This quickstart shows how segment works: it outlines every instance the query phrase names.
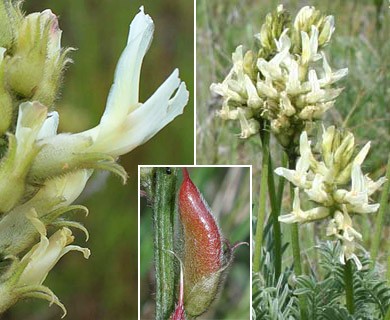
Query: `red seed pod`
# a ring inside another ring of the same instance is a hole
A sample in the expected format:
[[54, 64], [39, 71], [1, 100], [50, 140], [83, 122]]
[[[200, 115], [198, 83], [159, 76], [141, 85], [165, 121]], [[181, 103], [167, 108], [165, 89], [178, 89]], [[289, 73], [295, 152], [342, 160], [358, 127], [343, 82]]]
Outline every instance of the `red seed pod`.
[[222, 236], [213, 216], [210, 209], [197, 188], [190, 179], [187, 169], [183, 168], [183, 181], [179, 193], [179, 202], [180, 219], [183, 227], [184, 239], [184, 250], [183, 254], [184, 274], [184, 305], [186, 313], [191, 316], [197, 316], [205, 312], [216, 297], [219, 285], [222, 280], [222, 273], [226, 268], [227, 264], [224, 257]]

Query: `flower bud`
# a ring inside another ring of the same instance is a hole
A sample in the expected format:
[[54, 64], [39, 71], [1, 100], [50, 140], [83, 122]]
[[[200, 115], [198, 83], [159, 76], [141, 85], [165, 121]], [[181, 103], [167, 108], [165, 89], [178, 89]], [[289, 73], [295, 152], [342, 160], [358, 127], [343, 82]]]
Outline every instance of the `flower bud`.
[[337, 149], [334, 154], [334, 165], [336, 165], [339, 169], [343, 169], [350, 161], [352, 157], [354, 150], [354, 138], [353, 133], [349, 132], [345, 134], [344, 134], [340, 145]]
[[[327, 16], [323, 15], [320, 11], [311, 6], [304, 6], [298, 13], [294, 22], [294, 35], [295, 39], [299, 39], [298, 34], [302, 32], [312, 35], [313, 33], [313, 27], [315, 27], [317, 31], [317, 44], [320, 49], [329, 42], [334, 31], [334, 20], [333, 16]], [[299, 44], [296, 48], [300, 48]]]
[[31, 163], [39, 150], [35, 144], [35, 140], [42, 125], [46, 117], [47, 112], [47, 108], [36, 102], [27, 102], [20, 105], [19, 110], [19, 114], [16, 128], [15, 135], [9, 135], [9, 146], [7, 155], [2, 160], [0, 168], [0, 193], [2, 196], [0, 199], [0, 213], [6, 212], [12, 209], [18, 202], [24, 193], [26, 175], [30, 168]]
[[248, 102], [248, 107], [253, 109], [257, 109], [261, 107], [263, 103], [263, 101], [259, 96], [256, 88], [252, 81], [248, 75], [245, 75], [245, 84], [248, 97], [247, 104]]
[[245, 74], [246, 74], [252, 79], [256, 79], [256, 60], [253, 51], [250, 50], [246, 52], [243, 59], [243, 67]]
[[258, 121], [252, 118], [253, 119], [247, 119], [245, 115], [245, 111], [241, 108], [238, 108], [238, 114], [240, 122], [241, 127], [241, 131], [240, 138], [245, 139], [249, 138], [249, 137], [258, 133], [260, 129], [260, 125]]
[[50, 10], [46, 10], [40, 13], [33, 13], [25, 17], [20, 26], [13, 56], [8, 62], [7, 74], [7, 78], [12, 89], [25, 98], [33, 100], [38, 100], [47, 105], [51, 105], [55, 98], [64, 66], [70, 61], [65, 57], [68, 50], [62, 51], [60, 43], [61, 35], [61, 31], [58, 27], [58, 19]]
[[329, 42], [332, 35], [335, 29], [334, 24], [334, 17], [332, 16], [327, 16], [324, 20], [322, 27], [322, 29], [320, 29], [320, 34], [318, 40], [318, 42], [319, 46], [323, 46], [327, 44]]
[[1, 29], [0, 37], [0, 47], [5, 47], [3, 48], [9, 49], [12, 47], [17, 31], [22, 19], [22, 14], [19, 8], [19, 3], [14, 4], [11, 0], [4, 0], [0, 2], [0, 31]]
[[256, 36], [259, 40], [262, 47], [259, 52], [259, 57], [267, 59], [276, 51], [276, 46], [275, 39], [279, 39], [283, 32], [287, 27], [290, 22], [290, 16], [288, 12], [284, 10], [283, 5], [279, 5], [276, 11], [269, 13], [266, 17], [266, 22], [262, 26], [259, 34]]
[[0, 304], [0, 312], [3, 312], [18, 301], [27, 298], [34, 298], [46, 300], [59, 306], [63, 311], [63, 318], [66, 314], [66, 310], [64, 306], [50, 289], [42, 285], [48, 274], [62, 256], [71, 251], [81, 251], [86, 259], [90, 254], [89, 249], [69, 244], [73, 242], [74, 238], [70, 229], [63, 228], [54, 233], [50, 238], [47, 238], [47, 233], [45, 225], [38, 219], [36, 212], [33, 210], [26, 215], [36, 230], [40, 235], [40, 239], [39, 243], [32, 247], [26, 255], [20, 260], [14, 260], [9, 269], [10, 277], [6, 278], [0, 285], [0, 290], [2, 297]]
[[62, 256], [71, 251], [76, 250], [82, 252], [86, 260], [90, 255], [90, 250], [76, 246], [67, 246], [75, 240], [70, 229], [66, 228], [62, 228], [55, 233], [48, 239], [46, 236], [46, 231], [44, 225], [41, 225], [45, 232], [41, 231], [41, 241], [36, 245], [25, 255], [21, 261], [22, 264], [25, 260], [28, 263], [20, 276], [18, 283], [22, 286], [31, 285], [39, 285], [43, 283], [51, 269], [52, 269]]
[[316, 10], [314, 6], [305, 6], [300, 9], [300, 10], [296, 16], [295, 20], [294, 21], [294, 27], [295, 29], [300, 31], [309, 32], [311, 28], [312, 25], [318, 25], [321, 21], [321, 19], [323, 19], [319, 10]]

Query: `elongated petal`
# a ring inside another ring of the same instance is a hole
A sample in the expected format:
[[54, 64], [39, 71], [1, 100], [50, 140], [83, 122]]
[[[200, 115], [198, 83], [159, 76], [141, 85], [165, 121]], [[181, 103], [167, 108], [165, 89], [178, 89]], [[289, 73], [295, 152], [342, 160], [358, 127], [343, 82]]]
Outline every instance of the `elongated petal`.
[[49, 113], [47, 118], [44, 122], [37, 136], [37, 140], [49, 137], [56, 135], [58, 127], [59, 121], [59, 114], [55, 111], [50, 113]]
[[351, 178], [352, 180], [351, 192], [354, 196], [361, 192], [365, 193], [367, 192], [365, 184], [365, 178], [362, 172], [360, 165], [354, 164], [352, 168]]
[[39, 243], [30, 250], [30, 252], [21, 260], [28, 262], [19, 279], [19, 286], [28, 285], [41, 285], [50, 271], [65, 253], [75, 250], [83, 252], [84, 257], [88, 258], [90, 253], [88, 249], [75, 246], [66, 246], [74, 240], [71, 230], [67, 228], [62, 228], [56, 232], [48, 239], [44, 233], [41, 233], [41, 239]]
[[152, 20], [149, 15], [145, 15], [142, 6], [139, 12], [131, 23], [130, 28], [127, 45], [120, 58], [117, 66], [114, 81], [110, 91], [105, 112], [101, 120], [101, 124], [108, 130], [119, 121], [138, 106], [139, 98], [139, 84], [140, 72], [143, 59], [151, 43], [154, 29], [154, 25]]
[[289, 181], [295, 184], [297, 180], [297, 172], [294, 170], [288, 169], [281, 167], [279, 167], [274, 170], [274, 171], [277, 175], [282, 176], [288, 180]]
[[327, 217], [328, 216], [330, 212], [328, 208], [324, 207], [318, 207], [305, 211], [303, 211], [302, 214], [305, 218], [303, 222], [309, 222], [313, 221], [320, 220]]
[[361, 213], [359, 214], [373, 213], [377, 212], [380, 206], [380, 204], [372, 204], [362, 203], [364, 204], [356, 205], [347, 205], [348, 210], [352, 212]]
[[289, 213], [291, 214], [282, 215], [278, 217], [279, 222], [290, 224], [288, 223], [295, 223], [300, 222], [297, 215], [293, 214], [295, 213]]
[[322, 175], [318, 174], [316, 174], [313, 181], [312, 180], [312, 185], [310, 189], [305, 189], [305, 191], [311, 200], [315, 201], [319, 203], [328, 204], [329, 200], [329, 197], [324, 187], [324, 180]]
[[[147, 141], [176, 117], [183, 112], [184, 107], [188, 101], [189, 95], [184, 82], [180, 82], [177, 68], [171, 75], [145, 103], [128, 115], [123, 126], [118, 130], [111, 132], [96, 143], [93, 147], [94, 151], [106, 152], [114, 156], [122, 155], [132, 150]], [[177, 92], [172, 99], [171, 97], [177, 88]]]
[[379, 178], [376, 182], [375, 180], [375, 182], [366, 175], [365, 177], [368, 194], [369, 196], [373, 194], [375, 192], [386, 182], [386, 178], [384, 177]]
[[255, 109], [260, 108], [261, 104], [262, 106], [262, 101], [257, 92], [257, 90], [251, 79], [246, 75], [245, 76], [245, 85], [248, 97], [248, 106]]
[[354, 160], [354, 163], [358, 165], [362, 165], [368, 153], [370, 148], [371, 143], [370, 141], [366, 143], [366, 144], [359, 152], [356, 156]]

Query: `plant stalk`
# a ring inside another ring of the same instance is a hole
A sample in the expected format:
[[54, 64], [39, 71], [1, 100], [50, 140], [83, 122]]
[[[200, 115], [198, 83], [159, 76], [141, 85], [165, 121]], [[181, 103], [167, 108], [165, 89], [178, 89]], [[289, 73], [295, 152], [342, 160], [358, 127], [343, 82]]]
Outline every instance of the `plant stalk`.
[[354, 308], [355, 310], [354, 301], [353, 290], [352, 269], [352, 264], [351, 260], [347, 260], [347, 261], [344, 267], [344, 279], [345, 283], [346, 299], [346, 305], [349, 312], [352, 316], [354, 313]]
[[387, 311], [386, 315], [385, 316], [384, 320], [390, 320], [390, 307]]
[[387, 180], [384, 185], [381, 195], [380, 204], [379, 210], [375, 221], [375, 225], [374, 238], [371, 247], [371, 253], [372, 265], [375, 266], [376, 261], [380, 246], [382, 233], [382, 229], [384, 225], [385, 213], [387, 211], [388, 203], [388, 198], [390, 190], [390, 153], [389, 155], [387, 166], [386, 178]]
[[253, 260], [253, 272], [258, 273], [260, 269], [261, 256], [263, 237], [266, 208], [267, 185], [268, 181], [268, 169], [270, 156], [269, 149], [270, 134], [269, 132], [268, 123], [264, 120], [264, 124], [260, 133], [262, 144], [262, 162], [261, 177], [259, 199], [259, 207], [258, 211], [256, 231], [255, 240], [255, 244]]
[[275, 263], [275, 279], [279, 279], [281, 271], [282, 252], [281, 229], [280, 223], [278, 219], [280, 214], [281, 204], [281, 199], [280, 195], [283, 194], [284, 183], [284, 179], [280, 179], [278, 187], [278, 192], [279, 198], [276, 194], [273, 168], [271, 155], [269, 156], [268, 177], [268, 182], [269, 194], [271, 206], [271, 214], [273, 226], [274, 245]]
[[[299, 276], [303, 274], [302, 271], [299, 237], [299, 227], [298, 223], [293, 223], [290, 230], [291, 232], [291, 241], [294, 265], [294, 270], [295, 276]], [[299, 306], [301, 318], [301, 320], [307, 320], [306, 307], [305, 299], [301, 294], [298, 298], [299, 302]], [[296, 154], [288, 154], [289, 160], [289, 169], [295, 169], [296, 163]], [[293, 202], [294, 194], [294, 185], [290, 182], [290, 189], [291, 203]]]
[[176, 192], [177, 169], [172, 168], [168, 172], [166, 168], [155, 168], [154, 174], [153, 193], [153, 214], [154, 236], [154, 250], [156, 277], [156, 309], [155, 313], [158, 320], [168, 319], [174, 310], [175, 302], [175, 280], [173, 255], [169, 251], [174, 252], [174, 219]]
[[[294, 262], [294, 272], [296, 276], [302, 275], [301, 255], [300, 254], [299, 232], [299, 228], [298, 223], [294, 223], [292, 224], [291, 225], [291, 234], [292, 250]], [[296, 161], [296, 156], [289, 155], [289, 168], [291, 169], [295, 169]], [[293, 202], [294, 194], [294, 186], [291, 182], [290, 185], [290, 191], [291, 203]]]

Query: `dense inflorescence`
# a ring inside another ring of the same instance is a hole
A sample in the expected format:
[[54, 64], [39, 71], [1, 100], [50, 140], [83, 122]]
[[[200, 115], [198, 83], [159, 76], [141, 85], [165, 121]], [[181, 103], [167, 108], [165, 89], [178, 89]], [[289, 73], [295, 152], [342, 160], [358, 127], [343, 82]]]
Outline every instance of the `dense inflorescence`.
[[333, 106], [342, 89], [333, 85], [348, 73], [348, 69], [333, 71], [323, 50], [330, 41], [335, 28], [333, 16], [325, 16], [313, 7], [304, 7], [299, 11], [292, 24], [289, 13], [280, 5], [275, 13], [268, 14], [259, 34], [255, 36], [261, 45], [258, 53], [251, 51], [244, 53], [243, 46], [239, 45], [232, 56], [233, 66], [223, 82], [211, 85], [211, 90], [217, 94], [223, 97], [223, 105], [218, 114], [223, 120], [239, 120], [241, 127], [240, 138], [247, 138], [258, 133], [263, 119], [268, 120], [272, 131], [282, 145], [287, 148], [298, 143], [300, 132], [305, 129], [306, 124], [322, 118], [323, 114]]

